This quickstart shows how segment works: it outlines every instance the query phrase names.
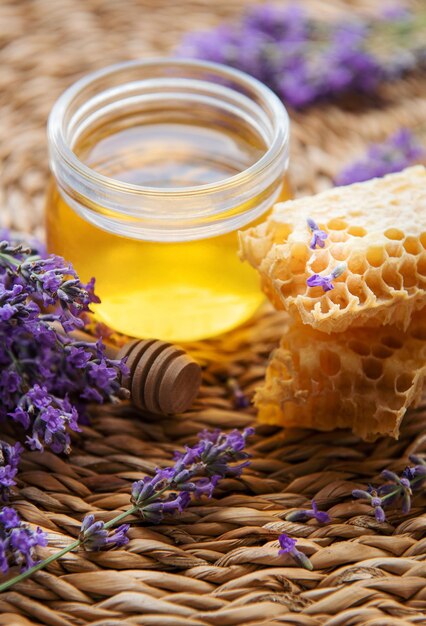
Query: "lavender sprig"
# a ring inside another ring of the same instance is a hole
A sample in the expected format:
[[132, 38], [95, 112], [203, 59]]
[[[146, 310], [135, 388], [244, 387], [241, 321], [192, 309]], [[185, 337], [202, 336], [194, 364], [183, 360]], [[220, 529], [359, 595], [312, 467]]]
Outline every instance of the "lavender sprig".
[[153, 477], [146, 477], [132, 485], [131, 500], [133, 506], [108, 522], [96, 521], [92, 514], [85, 517], [81, 526], [79, 538], [66, 547], [12, 579], [0, 585], [0, 592], [4, 591], [71, 551], [81, 547], [91, 551], [123, 546], [128, 542], [127, 532], [130, 524], [122, 524], [112, 532], [107, 531], [130, 515], [139, 514], [144, 521], [151, 523], [160, 523], [166, 515], [180, 512], [189, 505], [192, 497], [199, 498], [203, 496], [211, 497], [214, 489], [221, 478], [240, 476], [243, 470], [249, 463], [249, 454], [245, 451], [246, 439], [253, 434], [254, 429], [248, 428], [241, 432], [234, 430], [227, 435], [218, 430], [212, 432], [204, 431], [200, 433], [198, 443], [192, 447], [186, 446], [184, 452], [175, 453], [175, 465], [162, 469], [158, 468]]
[[309, 570], [313, 570], [313, 566], [311, 562], [307, 556], [302, 552], [296, 548], [297, 540], [283, 533], [278, 537], [279, 543], [281, 548], [278, 553], [280, 555], [289, 554], [296, 562], [299, 565], [305, 569]]
[[330, 274], [324, 275], [314, 274], [308, 278], [306, 282], [308, 287], [312, 287], [319, 286], [326, 292], [334, 289], [333, 281], [344, 273], [347, 269], [347, 265], [345, 262], [341, 262], [334, 268]]
[[[162, 521], [164, 514], [176, 511], [180, 512], [189, 504], [191, 492], [197, 499], [203, 495], [211, 496], [213, 491], [220, 479], [226, 476], [239, 476], [248, 464], [249, 454], [244, 450], [247, 437], [253, 434], [254, 429], [248, 428], [241, 432], [235, 430], [228, 434], [224, 434], [217, 430], [211, 433], [205, 431], [201, 433], [199, 443], [192, 447], [186, 447], [185, 453], [175, 453], [175, 466], [157, 470], [153, 478], [148, 477], [133, 484], [131, 500], [141, 517], [153, 523], [158, 523]], [[165, 498], [161, 497], [168, 492]]]
[[388, 174], [400, 171], [409, 166], [414, 164], [422, 159], [426, 158], [426, 150], [420, 143], [417, 137], [408, 129], [400, 129], [383, 142], [372, 144], [369, 148], [365, 156], [351, 164], [342, 170], [335, 179], [336, 185], [349, 185], [353, 183], [365, 181], [377, 177], [382, 177]]
[[411, 499], [413, 492], [422, 487], [426, 478], [426, 461], [418, 456], [410, 455], [410, 460], [417, 465], [413, 467], [407, 467], [402, 473], [401, 477], [389, 470], [383, 470], [382, 477], [388, 482], [376, 488], [369, 486], [367, 490], [355, 489], [352, 493], [354, 498], [367, 500], [374, 510], [376, 521], [381, 522], [386, 521], [385, 507], [396, 503], [400, 505], [403, 513], [406, 514], [411, 510]]

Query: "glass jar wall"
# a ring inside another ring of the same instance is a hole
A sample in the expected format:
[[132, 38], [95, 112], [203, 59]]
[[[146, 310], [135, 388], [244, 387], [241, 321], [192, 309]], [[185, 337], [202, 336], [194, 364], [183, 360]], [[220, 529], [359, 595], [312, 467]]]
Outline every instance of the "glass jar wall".
[[244, 74], [217, 65], [190, 61], [159, 60], [121, 64], [94, 74], [76, 83], [56, 103], [49, 120], [49, 143], [53, 178], [48, 195], [46, 212], [48, 249], [70, 260], [85, 280], [95, 276], [101, 303], [93, 308], [96, 318], [117, 330], [131, 336], [186, 341], [209, 337], [236, 326], [251, 316], [263, 300], [256, 273], [237, 257], [237, 231], [262, 219], [275, 201], [286, 198], [288, 193], [284, 180], [288, 157], [288, 119], [282, 104], [266, 87]]

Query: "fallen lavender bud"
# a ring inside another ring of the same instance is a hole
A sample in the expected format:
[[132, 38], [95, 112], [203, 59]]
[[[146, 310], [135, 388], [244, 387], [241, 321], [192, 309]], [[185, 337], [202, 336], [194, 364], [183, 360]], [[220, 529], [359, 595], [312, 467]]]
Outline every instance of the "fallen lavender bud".
[[324, 249], [325, 243], [326, 238], [327, 240], [328, 235], [324, 230], [320, 229], [316, 222], [312, 218], [308, 218], [307, 221], [308, 226], [312, 234], [312, 238], [310, 244], [310, 248], [314, 250], [317, 246]]
[[299, 565], [304, 568], [308, 570], [313, 570], [313, 566], [311, 562], [307, 556], [296, 548], [297, 540], [290, 537], [284, 533], [278, 537], [279, 543], [281, 548], [278, 553], [280, 555], [289, 554], [295, 561]]
[[47, 546], [47, 538], [44, 532], [39, 528], [32, 530], [28, 525], [21, 521], [18, 515], [14, 509], [9, 507], [3, 507], [0, 512], [0, 569], [4, 575], [9, 571], [10, 568], [16, 565], [20, 566], [22, 572], [36, 565], [35, 548], [38, 546]]
[[285, 519], [289, 521], [296, 522], [302, 522], [312, 518], [322, 524], [328, 523], [332, 520], [327, 512], [319, 511], [315, 500], [312, 498], [311, 505], [311, 509], [307, 509], [294, 511], [286, 515]]
[[306, 282], [308, 287], [312, 287], [319, 286], [326, 292], [334, 289], [333, 281], [344, 273], [347, 269], [347, 265], [345, 262], [341, 262], [334, 268], [330, 274], [324, 275], [314, 274], [308, 278]]

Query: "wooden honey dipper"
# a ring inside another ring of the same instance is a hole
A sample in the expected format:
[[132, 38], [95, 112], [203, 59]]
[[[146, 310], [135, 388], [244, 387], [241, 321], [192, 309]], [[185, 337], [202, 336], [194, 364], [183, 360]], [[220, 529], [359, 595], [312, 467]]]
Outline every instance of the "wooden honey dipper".
[[[187, 410], [192, 404], [199, 391], [201, 380], [201, 366], [189, 356], [183, 348], [170, 343], [154, 339], [145, 340], [133, 340], [118, 348], [104, 341], [106, 348], [106, 353], [109, 358], [120, 359], [127, 357], [126, 365], [129, 369], [129, 375], [122, 377], [121, 385], [129, 391], [131, 403], [142, 410], [157, 414], [173, 415]], [[95, 342], [96, 338], [82, 331], [74, 331], [70, 334], [77, 340]]]

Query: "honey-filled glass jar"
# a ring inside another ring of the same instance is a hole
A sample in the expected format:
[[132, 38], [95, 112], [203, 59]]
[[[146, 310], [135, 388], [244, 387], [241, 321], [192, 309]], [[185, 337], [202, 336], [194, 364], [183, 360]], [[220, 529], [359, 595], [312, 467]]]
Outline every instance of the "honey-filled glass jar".
[[122, 63], [91, 74], [71, 86], [56, 102], [49, 118], [48, 133], [52, 177], [46, 209], [48, 250], [70, 260], [84, 281], [96, 276], [96, 290], [102, 301], [93, 307], [96, 319], [129, 336], [185, 341], [211, 337], [236, 326], [251, 316], [263, 300], [256, 271], [238, 259], [238, 231], [262, 219], [275, 201], [287, 198], [285, 177], [288, 161], [289, 125], [287, 113], [279, 99], [264, 85], [245, 74], [220, 65], [190, 60], [163, 59]]

